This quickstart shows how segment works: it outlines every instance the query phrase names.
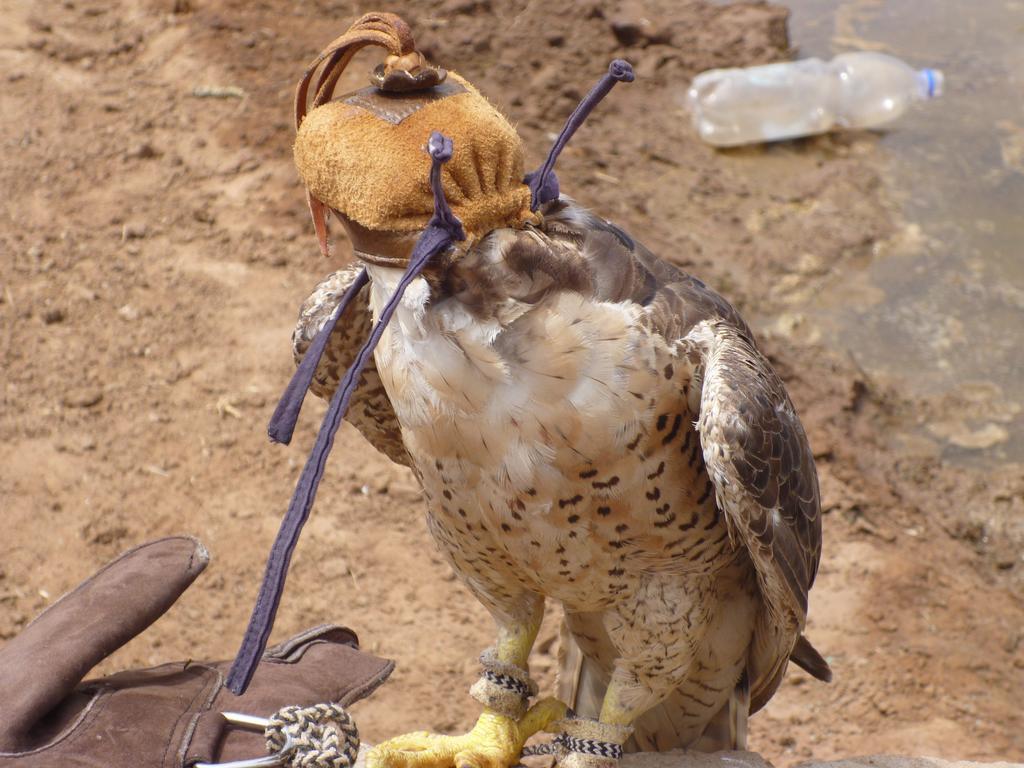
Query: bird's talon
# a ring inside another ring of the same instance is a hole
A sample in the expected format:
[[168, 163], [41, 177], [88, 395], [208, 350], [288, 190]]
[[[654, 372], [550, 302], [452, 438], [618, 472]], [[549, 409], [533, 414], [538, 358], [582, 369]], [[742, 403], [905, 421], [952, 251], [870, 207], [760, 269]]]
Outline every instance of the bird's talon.
[[538, 702], [518, 721], [486, 709], [472, 730], [463, 736], [447, 736], [420, 731], [399, 736], [379, 744], [370, 751], [367, 758], [367, 768], [512, 768], [518, 764], [523, 745], [530, 737], [564, 716], [566, 709], [565, 705], [553, 699], [545, 699]]

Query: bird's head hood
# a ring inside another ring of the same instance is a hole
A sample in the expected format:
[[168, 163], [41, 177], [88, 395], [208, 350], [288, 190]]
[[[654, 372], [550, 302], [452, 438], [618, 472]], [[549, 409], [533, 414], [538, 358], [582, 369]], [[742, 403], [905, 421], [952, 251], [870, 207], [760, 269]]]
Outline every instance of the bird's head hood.
[[[305, 71], [296, 92], [294, 158], [305, 187], [322, 252], [327, 253], [327, 220], [332, 213], [342, 222], [358, 256], [363, 260], [402, 267], [407, 263], [415, 243], [432, 218], [435, 198], [429, 179], [432, 157], [423, 151], [433, 131], [441, 131], [454, 148], [441, 173], [441, 189], [465, 233], [467, 247], [496, 228], [518, 228], [536, 220], [539, 204], [558, 195], [553, 173], [524, 175], [524, 144], [513, 126], [472, 84], [458, 74], [430, 64], [416, 48], [411, 28], [394, 13], [367, 13], [323, 50]], [[357, 51], [367, 46], [382, 46], [388, 55], [371, 73], [369, 86], [334, 99], [335, 84]], [[626, 62], [616, 62], [620, 71], [614, 79], [633, 79]], [[547, 189], [529, 182], [543, 174]]]
[[[533, 219], [530, 188], [523, 182], [523, 143], [510, 122], [469, 82], [457, 74], [429, 64], [415, 46], [413, 35], [405, 22], [395, 14], [375, 13], [364, 15], [315, 59], [297, 89], [295, 162], [309, 195], [314, 218], [332, 212], [342, 221], [360, 257], [403, 264], [435, 210], [429, 178], [431, 159], [423, 150], [432, 131], [439, 130], [452, 141], [454, 152], [442, 171], [442, 187], [454, 214], [459, 218], [470, 242], [499, 227], [518, 227]], [[389, 56], [372, 72], [370, 86], [332, 100], [332, 92], [339, 75], [357, 50], [368, 45], [384, 46]], [[320, 72], [319, 79], [307, 112], [313, 78]]]

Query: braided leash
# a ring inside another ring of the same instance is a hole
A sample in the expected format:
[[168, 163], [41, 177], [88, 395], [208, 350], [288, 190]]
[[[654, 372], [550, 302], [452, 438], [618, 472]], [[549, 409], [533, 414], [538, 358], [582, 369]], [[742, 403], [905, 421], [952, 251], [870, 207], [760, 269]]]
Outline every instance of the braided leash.
[[291, 768], [352, 768], [356, 761], [360, 744], [358, 730], [351, 716], [339, 704], [323, 703], [310, 706], [286, 706], [267, 719], [234, 712], [220, 713], [230, 726], [263, 732], [269, 754], [261, 757], [218, 763], [196, 762], [192, 768], [262, 768], [284, 766]]
[[360, 742], [357, 728], [351, 716], [339, 704], [321, 704], [306, 707], [290, 706], [282, 708], [269, 719], [265, 732], [268, 750], [273, 753], [281, 753], [290, 740], [291, 750], [281, 763], [292, 768], [350, 768], [355, 764]]

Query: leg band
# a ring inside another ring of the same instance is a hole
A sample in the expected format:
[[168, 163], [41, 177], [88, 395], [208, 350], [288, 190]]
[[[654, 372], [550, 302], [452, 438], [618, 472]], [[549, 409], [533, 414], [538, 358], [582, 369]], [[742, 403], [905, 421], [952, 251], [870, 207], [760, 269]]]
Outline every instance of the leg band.
[[560, 768], [614, 768], [623, 753], [622, 745], [632, 734], [632, 727], [603, 723], [598, 720], [571, 715], [553, 725], [559, 732], [552, 743]]
[[470, 695], [480, 703], [500, 714], [518, 720], [527, 712], [529, 698], [537, 693], [537, 686], [530, 678], [527, 670], [515, 665], [498, 661], [493, 650], [488, 650], [481, 657], [482, 675], [470, 689]]

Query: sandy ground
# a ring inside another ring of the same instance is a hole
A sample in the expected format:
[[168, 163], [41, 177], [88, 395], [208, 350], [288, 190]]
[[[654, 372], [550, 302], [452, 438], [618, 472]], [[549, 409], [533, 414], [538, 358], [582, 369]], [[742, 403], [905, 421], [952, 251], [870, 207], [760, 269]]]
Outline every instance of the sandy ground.
[[[264, 424], [291, 370], [289, 335], [300, 301], [331, 266], [318, 255], [290, 158], [292, 89], [308, 60], [368, 5], [337, 2], [142, 0], [0, 1], [0, 506], [4, 528], [0, 558], [0, 638], [10, 638], [37, 612], [114, 554], [145, 539], [176, 532], [195, 533], [211, 550], [214, 564], [171, 613], [103, 668], [191, 657], [229, 657], [236, 650], [270, 543], [324, 408], [308, 406], [290, 449], [268, 444]], [[763, 5], [715, 6], [693, 1], [632, 4], [435, 0], [398, 4], [430, 57], [469, 76], [517, 122], [535, 164], [577, 99], [616, 55], [635, 62], [639, 78], [605, 103], [562, 158], [562, 188], [632, 231], [654, 249], [710, 282], [744, 309], [789, 386], [816, 450], [826, 512], [824, 558], [812, 601], [809, 634], [835, 667], [836, 682], [824, 686], [793, 670], [776, 698], [752, 723], [751, 746], [778, 764], [886, 751], [979, 759], [1024, 759], [1024, 603], [1021, 553], [1024, 489], [1019, 468], [965, 469], [949, 466], [909, 428], [935, 412], [856, 370], [843, 350], [823, 348], [793, 330], [800, 301], [835, 270], [870, 259], [874, 246], [900, 234], [872, 163], [875, 138], [862, 133], [721, 154], [700, 145], [688, 131], [680, 102], [689, 76], [706, 67], [771, 60], [787, 54], [784, 9]], [[363, 732], [370, 741], [412, 728], [464, 729], [477, 708], [465, 693], [477, 670], [476, 654], [491, 642], [490, 620], [447, 570], [427, 538], [416, 483], [345, 428], [330, 462], [320, 499], [297, 553], [275, 636], [330, 619], [356, 628], [366, 648], [399, 661], [393, 681], [357, 710]], [[555, 647], [554, 614], [535, 654], [535, 672], [550, 686]], [[223, 98], [197, 97], [195, 88], [236, 88]], [[366, 66], [356, 63], [349, 85], [360, 87]]]

